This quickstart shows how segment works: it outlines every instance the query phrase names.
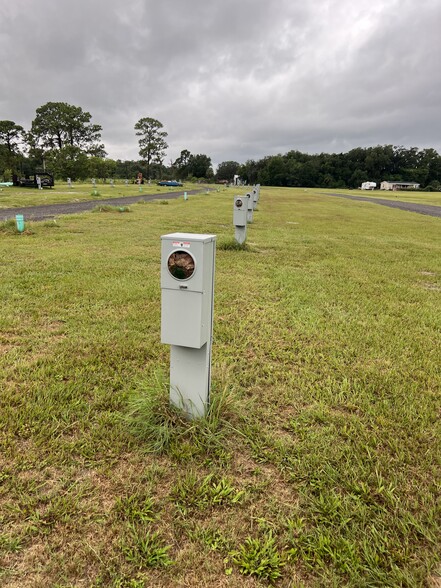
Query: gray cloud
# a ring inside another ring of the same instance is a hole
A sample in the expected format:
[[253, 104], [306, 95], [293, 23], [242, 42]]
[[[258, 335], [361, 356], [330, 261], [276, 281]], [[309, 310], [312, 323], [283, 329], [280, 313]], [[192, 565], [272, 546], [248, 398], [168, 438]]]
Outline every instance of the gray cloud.
[[184, 147], [194, 153], [207, 153], [216, 163], [228, 159], [244, 160], [295, 149], [311, 152], [346, 151], [352, 147], [385, 144], [441, 148], [441, 121], [439, 114], [441, 79], [439, 72], [441, 6], [438, 0], [329, 0], [307, 3], [296, 0], [125, 0], [59, 0], [55, 3], [49, 0], [0, 0], [0, 52], [1, 60], [0, 119], [10, 119], [29, 128], [37, 107], [49, 101], [65, 101], [85, 108], [103, 128], [103, 139], [111, 158], [138, 158], [138, 146], [133, 127], [139, 118], [150, 115], [162, 121], [169, 135], [169, 158], [175, 159]]

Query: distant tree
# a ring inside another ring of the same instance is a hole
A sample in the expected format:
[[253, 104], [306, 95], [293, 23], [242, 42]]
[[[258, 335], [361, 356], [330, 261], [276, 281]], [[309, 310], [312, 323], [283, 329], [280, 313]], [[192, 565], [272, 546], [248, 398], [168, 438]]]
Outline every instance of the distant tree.
[[267, 169], [268, 179], [270, 184], [276, 186], [283, 186], [287, 185], [286, 179], [287, 173], [286, 167], [286, 162], [285, 158], [281, 155], [277, 155], [275, 156], [271, 156], [268, 160]]
[[146, 117], [140, 119], [135, 125], [136, 135], [140, 137], [139, 142], [140, 147], [139, 152], [140, 156], [146, 161], [147, 173], [148, 178], [150, 178], [151, 164], [161, 164], [165, 156], [165, 151], [168, 146], [165, 139], [169, 134], [163, 130], [163, 124], [154, 118]]
[[118, 169], [118, 163], [114, 160], [108, 158], [94, 157], [88, 157], [87, 176], [91, 178], [101, 179], [105, 182], [107, 178], [120, 177], [128, 177], [127, 174], [118, 175], [117, 171]]
[[101, 137], [100, 133], [102, 126], [90, 123], [91, 114], [82, 110], [82, 108], [62, 102], [48, 102], [37, 109], [35, 118], [32, 123], [29, 141], [34, 148], [43, 148], [44, 150], [61, 149], [66, 146], [76, 147], [87, 153], [105, 155], [104, 145], [100, 144]]
[[13, 121], [5, 120], [0, 120], [0, 174], [9, 176], [11, 171], [14, 173], [19, 170], [23, 156], [20, 152], [19, 145], [24, 139], [25, 135], [24, 128]]
[[16, 153], [18, 150], [18, 144], [24, 137], [24, 128], [13, 121], [5, 120], [0, 120], [0, 145], [4, 146], [8, 151], [10, 153]]
[[213, 174], [211, 158], [206, 155], [202, 154], [198, 154], [196, 155], [191, 155], [189, 159], [188, 166], [189, 175], [190, 175], [196, 178], [208, 178], [213, 176]]
[[[141, 173], [145, 173], [143, 169], [139, 169], [139, 165], [136, 161], [128, 160], [123, 161], [121, 160], [116, 160], [115, 176], [119, 178], [125, 179], [125, 178], [133, 180], [136, 178], [138, 171], [141, 171]], [[100, 176], [97, 174], [98, 178]], [[90, 175], [93, 177], [93, 174]]]
[[176, 170], [177, 177], [181, 179], [187, 178], [189, 174], [188, 166], [190, 161], [191, 155], [190, 151], [184, 148], [181, 152], [179, 157], [173, 162], [173, 166]]
[[321, 166], [322, 162], [319, 156], [313, 155], [308, 157], [307, 161], [303, 164], [300, 170], [299, 177], [299, 185], [307, 187], [316, 187], [320, 186]]
[[226, 161], [220, 163], [217, 168], [216, 177], [219, 182], [224, 180], [228, 181], [232, 181], [235, 175], [239, 173], [240, 164], [235, 161]]
[[89, 174], [89, 159], [86, 154], [78, 147], [67, 145], [61, 149], [54, 149], [48, 152], [45, 157], [45, 160], [48, 166], [57, 178], [65, 180], [68, 176], [73, 180], [85, 180]]
[[435, 188], [433, 189], [439, 190], [439, 185], [441, 181], [441, 158], [438, 154], [434, 149], [428, 148], [430, 149], [425, 149], [420, 152], [420, 165], [423, 170], [424, 168], [424, 184], [430, 184]]
[[242, 179], [250, 185], [257, 183], [258, 180], [259, 170], [262, 166], [262, 161], [247, 160], [246, 163], [241, 165], [239, 170], [239, 174]]

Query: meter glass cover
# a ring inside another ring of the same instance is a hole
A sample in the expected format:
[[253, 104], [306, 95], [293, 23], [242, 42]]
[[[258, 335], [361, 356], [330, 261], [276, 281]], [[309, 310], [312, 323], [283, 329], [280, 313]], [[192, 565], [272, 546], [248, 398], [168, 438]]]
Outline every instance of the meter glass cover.
[[237, 205], [235, 206], [239, 208], [242, 207], [243, 203], [241, 199], [237, 199], [235, 204]]
[[170, 273], [175, 279], [182, 280], [186, 280], [190, 278], [193, 274], [195, 270], [195, 263], [194, 259], [191, 254], [185, 251], [175, 251], [169, 255], [167, 262], [167, 266]]

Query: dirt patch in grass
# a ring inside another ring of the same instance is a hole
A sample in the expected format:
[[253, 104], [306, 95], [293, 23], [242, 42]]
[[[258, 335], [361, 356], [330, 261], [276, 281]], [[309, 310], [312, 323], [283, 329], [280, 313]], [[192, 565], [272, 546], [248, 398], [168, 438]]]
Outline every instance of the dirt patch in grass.
[[427, 290], [436, 291], [441, 291], [441, 286], [440, 286], [436, 284], [427, 283], [423, 283], [421, 286], [425, 289]]
[[440, 571], [440, 575], [432, 575], [428, 577], [427, 582], [428, 588], [441, 588], [441, 569]]
[[0, 343], [0, 355], [3, 354], [4, 354], [10, 351], [15, 347], [17, 346], [11, 343]]
[[3, 558], [3, 566], [7, 574], [3, 581], [6, 582], [1, 585], [5, 588], [43, 588], [48, 586], [48, 579], [43, 570], [50, 556], [47, 551], [47, 544], [43, 541], [33, 543], [23, 550], [19, 558], [10, 555]]

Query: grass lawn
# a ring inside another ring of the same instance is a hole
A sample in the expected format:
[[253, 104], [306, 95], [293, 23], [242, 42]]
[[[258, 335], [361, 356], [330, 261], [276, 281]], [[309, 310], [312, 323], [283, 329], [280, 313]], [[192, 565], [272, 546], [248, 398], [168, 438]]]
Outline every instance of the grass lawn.
[[68, 187], [65, 182], [55, 181], [55, 188], [38, 190], [31, 188], [5, 187], [0, 189], [0, 218], [1, 216], [1, 208], [23, 207], [59, 203], [69, 203], [81, 201], [96, 200], [129, 196], [145, 195], [190, 190], [202, 187], [195, 184], [186, 184], [182, 187], [174, 187], [176, 188], [158, 186], [156, 183], [141, 185], [141, 192], [138, 185], [132, 184], [125, 185], [123, 181], [116, 180], [113, 189], [109, 183], [103, 184], [97, 182], [96, 189], [96, 193], [91, 183], [73, 183], [72, 187]]
[[[441, 572], [441, 396], [441, 241], [441, 219], [325, 196], [313, 190], [264, 188], [244, 250], [231, 248], [233, 190], [170, 201], [135, 204], [128, 212], [86, 213], [28, 226], [24, 234], [15, 234], [13, 222], [0, 225], [1, 270], [0, 363], [0, 586], [12, 588], [264, 587], [434, 587]], [[188, 424], [167, 406], [168, 347], [160, 344], [160, 235], [176, 231], [217, 233], [212, 409], [207, 419]]]

